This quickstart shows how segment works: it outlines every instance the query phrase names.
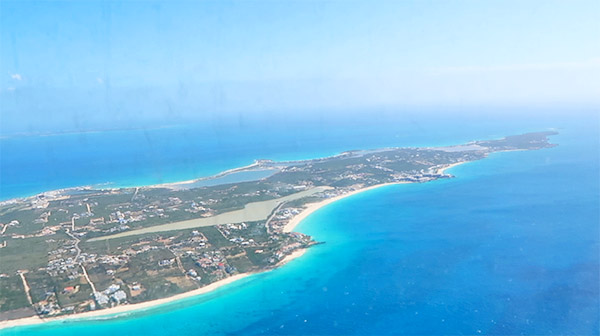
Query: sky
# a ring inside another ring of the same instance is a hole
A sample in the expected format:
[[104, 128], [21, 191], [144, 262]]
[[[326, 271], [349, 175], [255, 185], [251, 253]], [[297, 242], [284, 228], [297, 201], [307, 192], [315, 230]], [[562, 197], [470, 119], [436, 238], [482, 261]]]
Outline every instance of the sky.
[[366, 109], [377, 107], [399, 108], [474, 107], [567, 107], [598, 108], [600, 100], [600, 0], [548, 1], [521, 0], [357, 1], [70, 1], [0, 1], [0, 130], [5, 133], [56, 131], [173, 123], [231, 114], [249, 114], [267, 111], [293, 111]]

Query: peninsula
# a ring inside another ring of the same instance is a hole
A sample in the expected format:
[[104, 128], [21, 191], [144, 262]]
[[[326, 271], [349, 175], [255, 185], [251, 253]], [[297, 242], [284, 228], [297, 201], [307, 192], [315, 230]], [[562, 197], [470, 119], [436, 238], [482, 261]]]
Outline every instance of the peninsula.
[[496, 140], [477, 141], [455, 146], [420, 148], [387, 148], [349, 151], [330, 157], [310, 160], [279, 162], [260, 160], [249, 166], [227, 171], [209, 178], [146, 187], [105, 189], [89, 187], [71, 188], [0, 202], [0, 328], [64, 318], [104, 315], [144, 308], [208, 291], [253, 273], [270, 270], [299, 255], [307, 248], [318, 243], [310, 236], [293, 231], [295, 226], [310, 213], [325, 205], [358, 192], [389, 184], [426, 182], [451, 176], [443, 171], [455, 165], [485, 158], [492, 152], [541, 149], [555, 146], [547, 138], [557, 132], [548, 131], [511, 136]]

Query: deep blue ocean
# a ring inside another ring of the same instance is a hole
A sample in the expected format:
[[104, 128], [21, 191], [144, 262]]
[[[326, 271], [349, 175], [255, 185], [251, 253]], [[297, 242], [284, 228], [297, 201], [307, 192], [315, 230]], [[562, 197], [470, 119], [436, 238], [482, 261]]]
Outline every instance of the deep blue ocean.
[[554, 128], [561, 133], [550, 140], [560, 146], [537, 151], [495, 153], [486, 159], [452, 168], [455, 178], [427, 183], [391, 186], [365, 192], [324, 207], [303, 221], [296, 229], [324, 242], [282, 268], [250, 277], [208, 294], [114, 319], [52, 323], [0, 331], [1, 335], [324, 335], [338, 334], [349, 335], [485, 335], [598, 335], [600, 331], [600, 209], [599, 116], [568, 111], [551, 115], [512, 113], [508, 115], [398, 114], [391, 111], [371, 115], [328, 116], [324, 114], [303, 118], [242, 119], [156, 129], [1, 139], [1, 186], [4, 199], [56, 188], [111, 182], [115, 185], [136, 185], [188, 179], [251, 163], [255, 158], [298, 159], [332, 155], [344, 150], [390, 146], [435, 146]]

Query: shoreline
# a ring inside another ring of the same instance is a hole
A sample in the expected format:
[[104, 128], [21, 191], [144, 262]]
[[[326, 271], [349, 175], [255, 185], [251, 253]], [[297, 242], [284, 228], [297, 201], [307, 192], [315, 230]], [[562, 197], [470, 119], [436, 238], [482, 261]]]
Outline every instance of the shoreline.
[[[0, 198], [0, 204], [9, 204], [19, 201], [23, 201], [37, 197], [41, 195], [52, 194], [62, 195], [71, 191], [86, 190], [107, 190], [109, 191], [125, 189], [146, 188], [174, 188], [179, 185], [189, 184], [209, 180], [217, 179], [234, 173], [256, 170], [256, 168], [260, 168], [260, 160], [256, 160], [252, 163], [244, 166], [228, 169], [209, 176], [201, 176], [196, 178], [171, 182], [165, 182], [132, 186], [120, 185], [110, 186], [116, 184], [113, 182], [105, 182], [94, 184], [60, 188], [36, 193], [28, 196], [20, 196], [4, 199]], [[276, 170], [276, 168], [265, 168], [265, 170], [270, 169]]]
[[245, 166], [229, 169], [221, 172], [214, 175], [181, 181], [156, 184], [141, 187], [145, 187], [150, 188], [158, 187], [158, 188], [162, 187], [171, 188], [175, 186], [186, 184], [191, 184], [203, 181], [211, 180], [220, 178], [231, 174], [240, 172], [244, 171], [253, 170], [260, 167], [259, 163], [256, 161], [253, 163]]
[[268, 272], [276, 269], [305, 254], [307, 250], [306, 248], [296, 250], [281, 260], [272, 268], [257, 272], [240, 273], [224, 279], [215, 282], [200, 288], [168, 297], [139, 303], [131, 304], [98, 310], [69, 315], [45, 318], [41, 318], [37, 315], [13, 320], [0, 321], [0, 330], [3, 330], [16, 327], [28, 326], [42, 324], [52, 322], [60, 322], [84, 320], [88, 319], [93, 320], [97, 318], [110, 319], [118, 318], [125, 314], [142, 312], [166, 304], [182, 300], [188, 298], [207, 294], [227, 285], [249, 277], [252, 275]]
[[[73, 321], [83, 319], [98, 317], [104, 317], [111, 318], [111, 315], [117, 315], [130, 312], [141, 311], [154, 307], [187, 298], [208, 293], [221, 287], [252, 275], [252, 273], [241, 273], [218, 281], [197, 289], [183, 293], [177, 294], [170, 297], [158, 299], [150, 301], [120, 306], [70, 315], [45, 318], [41, 318], [37, 316], [28, 317], [14, 320], [0, 321], [0, 330], [21, 326], [33, 325], [59, 321]], [[116, 318], [117, 316], [112, 317]]]
[[[115, 184], [115, 182], [104, 182], [100, 183], [76, 186], [60, 188], [39, 192], [26, 196], [19, 196], [7, 198], [0, 198], [0, 205], [5, 204], [10, 204], [19, 201], [23, 201], [47, 194], [55, 194], [62, 195], [71, 191], [84, 190], [109, 190], [109, 191], [125, 189], [146, 188], [175, 188], [180, 185], [194, 183], [202, 181], [211, 180], [226, 176], [233, 173], [254, 170], [261, 167], [261, 161], [265, 161], [265, 159], [255, 159], [254, 162], [247, 165], [224, 170], [215, 174], [206, 176], [202, 176], [190, 179], [171, 182], [165, 182], [150, 184], [146, 184], [131, 186], [123, 185], [109, 186]], [[364, 151], [362, 150], [350, 150], [336, 154], [319, 158], [311, 159], [281, 161], [272, 161], [273, 163], [282, 164], [298, 163], [305, 161], [320, 160], [338, 157], [351, 152]], [[450, 146], [444, 146], [440, 147], [422, 147], [429, 149], [448, 147]], [[405, 147], [386, 147], [383, 149], [396, 149]], [[277, 168], [264, 168], [276, 170]], [[443, 170], [448, 168], [441, 168]]]
[[[370, 190], [376, 189], [382, 187], [393, 185], [416, 183], [417, 182], [390, 182], [370, 186], [355, 190], [351, 192], [323, 200], [319, 202], [309, 203], [307, 205], [302, 211], [291, 219], [283, 228], [283, 232], [292, 232], [292, 230], [306, 218], [316, 211], [325, 206], [345, 198]], [[443, 174], [446, 170], [468, 162], [470, 161], [464, 161], [460, 162], [457, 162], [435, 170], [437, 174]]]
[[441, 168], [437, 169], [436, 172], [438, 174], [444, 174], [444, 173], [447, 169], [451, 169], [452, 168], [468, 162], [471, 162], [469, 161], [463, 161], [459, 162], [453, 163]]
[[391, 185], [404, 184], [415, 183], [413, 182], [392, 182], [388, 183], [384, 183], [371, 186], [355, 190], [351, 192], [333, 197], [325, 199], [321, 201], [312, 203], [308, 203], [306, 208], [305, 208], [298, 214], [291, 219], [283, 228], [283, 232], [290, 232], [301, 222], [310, 215], [319, 209], [325, 206], [345, 198], [370, 190], [382, 187]]
[[[28, 317], [12, 320], [0, 321], [0, 330], [17, 327], [41, 324], [49, 322], [64, 321], [75, 321], [83, 319], [92, 319], [102, 317], [109, 319], [117, 318], [122, 314], [139, 312], [162, 305], [192, 297], [206, 294], [227, 285], [255, 274], [265, 273], [271, 271], [280, 267], [295, 259], [300, 257], [306, 253], [307, 248], [302, 248], [297, 250], [286, 256], [281, 260], [272, 268], [257, 272], [241, 273], [215, 282], [200, 288], [168, 297], [134, 304], [120, 306], [70, 315], [54, 317], [44, 319], [37, 316]], [[370, 186], [355, 190], [348, 193], [325, 199], [319, 202], [311, 203], [307, 204], [307, 207], [289, 221], [283, 228], [283, 232], [290, 232], [305, 219], [316, 211], [325, 206], [345, 198], [367, 191], [391, 185], [407, 184], [416, 182], [390, 182]], [[441, 168], [436, 171], [439, 174], [443, 174], [445, 170], [470, 161], [464, 161], [451, 164]]]

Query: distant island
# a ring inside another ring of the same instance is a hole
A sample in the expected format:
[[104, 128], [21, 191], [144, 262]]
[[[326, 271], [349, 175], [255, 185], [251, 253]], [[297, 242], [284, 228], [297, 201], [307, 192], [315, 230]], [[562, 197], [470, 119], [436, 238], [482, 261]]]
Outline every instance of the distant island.
[[349, 151], [330, 157], [310, 160], [279, 162], [260, 160], [249, 166], [227, 171], [209, 178], [146, 187], [105, 189], [94, 187], [79, 187], [47, 192], [34, 196], [0, 202], [0, 328], [64, 318], [98, 316], [140, 309], [206, 292], [254, 273], [270, 270], [302, 254], [305, 249], [317, 243], [312, 237], [292, 230], [301, 220], [320, 207], [355, 193], [389, 184], [425, 182], [452, 176], [444, 172], [448, 167], [484, 158], [493, 152], [542, 149], [557, 146], [549, 143], [548, 137], [558, 133], [547, 131], [510, 136], [497, 140], [476, 141], [456, 146], [422, 148], [387, 148]]

